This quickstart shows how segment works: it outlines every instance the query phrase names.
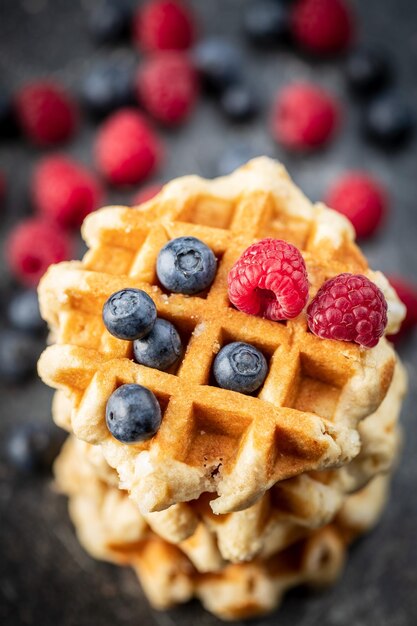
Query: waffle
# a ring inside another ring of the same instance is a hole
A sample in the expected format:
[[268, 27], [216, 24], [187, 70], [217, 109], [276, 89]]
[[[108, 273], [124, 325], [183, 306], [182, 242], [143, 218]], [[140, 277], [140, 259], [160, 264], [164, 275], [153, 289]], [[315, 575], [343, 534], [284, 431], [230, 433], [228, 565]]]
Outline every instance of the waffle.
[[347, 498], [333, 523], [310, 533], [290, 547], [264, 559], [259, 558], [244, 564], [229, 564], [222, 561], [208, 531], [197, 532], [193, 539], [175, 546], [163, 540], [144, 526], [139, 511], [126, 494], [103, 482], [85, 455], [87, 450], [71, 437], [56, 463], [55, 470], [59, 486], [69, 497], [70, 513], [82, 544], [89, 553], [98, 558], [122, 565], [131, 565], [138, 575], [145, 591], [154, 607], [161, 609], [189, 600], [194, 596], [199, 597], [207, 609], [225, 619], [243, 618], [272, 610], [279, 604], [286, 590], [298, 584], [305, 583], [315, 586], [330, 584], [339, 576], [345, 559], [346, 546], [355, 538], [373, 526], [378, 520], [386, 499], [388, 476], [374, 478], [367, 487]]
[[[40, 286], [40, 307], [57, 343], [46, 350], [39, 361], [39, 372], [44, 381], [72, 397], [71, 427], [76, 436], [90, 443], [100, 445], [109, 464], [117, 470], [122, 484], [145, 514], [198, 498], [205, 491], [218, 495], [209, 502], [216, 515], [248, 508], [276, 483], [309, 472], [346, 464], [359, 453], [358, 422], [378, 409], [390, 384], [395, 364], [394, 350], [383, 338], [374, 349], [366, 350], [356, 345], [317, 338], [307, 330], [305, 314], [283, 324], [240, 313], [229, 304], [226, 276], [235, 259], [257, 238], [269, 236], [285, 239], [299, 246], [309, 271], [312, 297], [325, 279], [346, 271], [365, 274], [382, 288], [389, 303], [387, 332], [395, 332], [405, 311], [383, 274], [372, 272], [354, 243], [352, 226], [343, 217], [320, 204], [314, 205], [292, 184], [283, 166], [262, 157], [251, 162], [228, 177], [207, 181], [194, 176], [181, 178], [166, 185], [161, 193], [137, 210], [121, 207], [108, 207], [87, 217], [82, 232], [90, 249], [82, 262], [63, 263], [49, 269]], [[159, 315], [175, 323], [187, 348], [178, 369], [167, 374], [133, 363], [130, 343], [111, 337], [101, 321], [102, 304], [112, 292], [129, 287], [143, 288], [154, 299]], [[169, 239], [184, 235], [196, 236], [212, 248], [219, 260], [217, 275], [208, 292], [195, 297], [165, 293], [157, 281], [155, 267], [158, 252]], [[163, 409], [162, 425], [155, 438], [130, 447], [116, 441], [107, 430], [104, 417], [107, 399], [119, 384], [137, 382], [153, 390]], [[269, 360], [269, 376], [255, 398], [212, 386], [210, 375], [212, 361], [222, 345], [231, 341], [246, 341], [261, 349]]]
[[[243, 511], [217, 516], [213, 514], [209, 505], [211, 494], [202, 495], [197, 502], [186, 504], [177, 504], [162, 512], [147, 513], [143, 518], [136, 510], [142, 525], [144, 520], [155, 533], [171, 543], [187, 546], [201, 545], [201, 535], [205, 533], [212, 559], [208, 559], [207, 550], [203, 551], [204, 555], [195, 566], [200, 571], [216, 562], [219, 566], [223, 561], [240, 562], [259, 557], [265, 558], [289, 546], [309, 534], [312, 530], [330, 522], [346, 502], [346, 495], [356, 491], [377, 475], [391, 471], [398, 454], [400, 439], [398, 419], [405, 388], [405, 374], [402, 366], [398, 362], [392, 383], [384, 400], [376, 412], [358, 425], [361, 441], [361, 452], [349, 465], [319, 473], [306, 474], [276, 484], [255, 504]], [[71, 465], [64, 460], [67, 453], [79, 458], [79, 467], [90, 466], [89, 475], [83, 472], [82, 481], [88, 483], [88, 476], [96, 477], [111, 487], [119, 486], [117, 474], [105, 461], [100, 448], [72, 438], [66, 447], [73, 452], [63, 453], [64, 465]], [[60, 401], [60, 391], [54, 403], [55, 412], [59, 409], [68, 411], [68, 404]], [[80, 491], [80, 484], [70, 475], [69, 480], [73, 490]], [[63, 486], [65, 492], [72, 493], [67, 480]], [[212, 546], [214, 542], [218, 546], [215, 551]]]

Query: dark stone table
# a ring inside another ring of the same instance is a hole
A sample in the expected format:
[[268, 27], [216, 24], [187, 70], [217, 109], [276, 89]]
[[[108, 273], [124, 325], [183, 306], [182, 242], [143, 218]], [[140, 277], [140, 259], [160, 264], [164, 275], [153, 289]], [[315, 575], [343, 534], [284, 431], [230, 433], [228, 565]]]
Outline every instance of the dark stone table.
[[[54, 493], [48, 479], [18, 477], [5, 463], [3, 449], [0, 466], [0, 511], [0, 623], [9, 626], [24, 624], [48, 626], [131, 626], [140, 624], [166, 626], [199, 624], [210, 626], [219, 622], [194, 603], [164, 614], [151, 611], [131, 571], [93, 561], [79, 546], [67, 516], [65, 499]], [[265, 115], [245, 126], [232, 126], [223, 121], [211, 101], [202, 101], [191, 122], [181, 131], [164, 133], [169, 148], [161, 180], [191, 172], [213, 176], [222, 153], [234, 142], [250, 146], [254, 154], [267, 153], [284, 160], [295, 179], [312, 198], [319, 199], [329, 181], [346, 168], [367, 167], [385, 181], [390, 191], [392, 212], [387, 226], [378, 238], [365, 247], [373, 266], [415, 278], [417, 266], [417, 144], [391, 155], [366, 146], [357, 133], [358, 109], [347, 95], [339, 62], [312, 63], [288, 51], [255, 52], [245, 48], [249, 77], [263, 102], [268, 102], [276, 87], [292, 78], [311, 78], [334, 90], [345, 104], [345, 128], [327, 151], [304, 158], [288, 157], [270, 141]], [[344, 576], [334, 588], [319, 594], [298, 590], [289, 594], [278, 614], [252, 622], [257, 625], [308, 626], [404, 626], [417, 624], [417, 496], [417, 427], [414, 416], [417, 399], [417, 335], [401, 350], [411, 378], [410, 392], [402, 416], [406, 434], [403, 458], [394, 481], [391, 503], [376, 531], [353, 548]], [[85, 29], [85, 2], [58, 0], [0, 0], [0, 82], [13, 87], [29, 77], [50, 73], [59, 76], [76, 92], [79, 78], [92, 58], [111, 53], [93, 47]], [[412, 0], [356, 0], [360, 39], [386, 47], [395, 62], [398, 86], [415, 106], [417, 99], [417, 4]], [[39, 152], [20, 142], [0, 145], [0, 166], [8, 173], [11, 186], [6, 213], [1, 219], [1, 238], [14, 221], [29, 212], [28, 175]], [[1, 387], [0, 426], [3, 441], [10, 427], [19, 422], [49, 420], [51, 392], [35, 379], [19, 388]], [[245, 45], [239, 34], [241, 0], [193, 0], [204, 32], [225, 34]], [[67, 151], [87, 162], [90, 158], [93, 126], [86, 123]], [[113, 192], [108, 199], [122, 203], [130, 200], [127, 193]], [[7, 288], [9, 280], [5, 269], [0, 276], [0, 289]]]

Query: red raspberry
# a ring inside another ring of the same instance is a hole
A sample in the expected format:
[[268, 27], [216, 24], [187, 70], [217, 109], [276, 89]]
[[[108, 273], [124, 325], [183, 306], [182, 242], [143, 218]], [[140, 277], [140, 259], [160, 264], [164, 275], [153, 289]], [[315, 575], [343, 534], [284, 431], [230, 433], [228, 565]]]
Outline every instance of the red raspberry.
[[198, 94], [198, 80], [195, 70], [187, 57], [182, 52], [167, 52], [156, 55], [143, 63], [137, 74], [136, 86], [138, 99], [151, 116], [160, 122], [173, 126], [182, 122], [188, 117], [196, 102]]
[[156, 183], [153, 184], [151, 183], [140, 190], [135, 194], [132, 200], [132, 206], [137, 206], [142, 204], [146, 202], [151, 199], [159, 193], [164, 185]]
[[386, 213], [386, 194], [380, 183], [366, 173], [358, 172], [350, 172], [341, 177], [330, 189], [326, 198], [326, 204], [345, 216], [350, 220], [356, 231], [357, 237], [363, 238], [371, 236], [379, 227]]
[[327, 54], [341, 52], [349, 46], [353, 33], [353, 18], [349, 8], [343, 0], [297, 0], [293, 7], [291, 15], [291, 23], [292, 33], [298, 44], [311, 52], [319, 54]]
[[191, 46], [195, 37], [195, 29], [194, 20], [189, 10], [180, 2], [173, 0], [153, 0], [138, 9], [133, 21], [133, 35], [136, 43], [144, 52], [152, 52], [160, 50], [185, 50]]
[[97, 167], [109, 181], [115, 185], [132, 185], [138, 183], [153, 174], [157, 168], [162, 157], [162, 147], [159, 139], [143, 115], [131, 108], [124, 108], [110, 116], [101, 127], [96, 138], [94, 151]]
[[291, 244], [285, 241], [268, 238], [250, 246], [242, 255], [230, 270], [228, 277], [229, 300], [240, 310], [246, 313], [267, 318], [275, 321], [294, 318], [299, 314], [307, 303], [308, 295], [308, 280], [306, 266], [299, 250]]
[[399, 298], [406, 307], [406, 316], [401, 325], [399, 332], [394, 335], [390, 335], [388, 338], [395, 343], [399, 340], [403, 339], [413, 328], [417, 326], [417, 287], [399, 276], [389, 276], [388, 278], [391, 285], [396, 292]]
[[19, 223], [11, 232], [6, 243], [6, 255], [11, 271], [24, 284], [28, 286], [36, 286], [42, 276], [50, 265], [71, 258], [71, 242], [66, 234], [41, 218], [29, 218]]
[[289, 85], [283, 88], [276, 98], [273, 110], [272, 125], [272, 132], [275, 140], [288, 149], [302, 151], [317, 148], [329, 141], [336, 129], [340, 117], [338, 104], [326, 91], [314, 85], [300, 82]]
[[369, 348], [374, 347], [384, 332], [387, 322], [387, 303], [381, 290], [365, 276], [343, 273], [325, 282], [311, 302], [307, 310], [308, 326], [313, 333], [323, 338], [354, 342]]
[[77, 122], [77, 110], [74, 103], [65, 90], [58, 84], [46, 81], [37, 81], [27, 85], [20, 90], [16, 97], [17, 114], [21, 125], [27, 136], [35, 143], [41, 146], [49, 146], [64, 142], [72, 136], [76, 128]]
[[98, 208], [103, 197], [103, 190], [93, 174], [75, 161], [63, 155], [55, 155], [44, 159], [36, 167], [32, 182], [32, 195], [36, 208], [46, 218], [50, 219], [62, 227], [79, 227], [86, 216], [92, 211]]

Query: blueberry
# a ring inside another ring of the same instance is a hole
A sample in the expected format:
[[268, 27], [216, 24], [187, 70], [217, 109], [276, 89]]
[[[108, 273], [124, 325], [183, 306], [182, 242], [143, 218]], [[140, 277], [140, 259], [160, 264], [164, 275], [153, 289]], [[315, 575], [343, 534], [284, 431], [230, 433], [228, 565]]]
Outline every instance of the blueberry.
[[217, 261], [211, 249], [199, 239], [192, 237], [180, 237], [170, 241], [161, 249], [157, 261], [157, 273], [160, 283], [170, 292], [192, 295], [201, 292], [210, 286], [216, 273]]
[[2, 88], [0, 88], [0, 138], [8, 139], [15, 138], [18, 134], [18, 126], [11, 96]]
[[221, 92], [230, 85], [240, 82], [242, 75], [243, 62], [240, 50], [227, 40], [216, 37], [204, 40], [195, 47], [193, 54], [194, 65], [201, 75], [204, 82], [208, 90], [217, 93]]
[[244, 22], [244, 29], [248, 37], [254, 44], [264, 46], [276, 45], [287, 39], [289, 32], [289, 13], [288, 8], [284, 2], [276, 0], [253, 0], [247, 7], [243, 14]]
[[377, 91], [388, 84], [391, 74], [391, 68], [386, 56], [381, 51], [365, 48], [360, 48], [353, 51], [348, 57], [346, 61], [345, 68], [346, 77], [350, 88], [356, 93], [360, 95], [369, 95]]
[[18, 330], [35, 334], [40, 333], [45, 330], [46, 325], [40, 314], [38, 298], [36, 291], [28, 289], [28, 290], [21, 291], [12, 297], [8, 305], [7, 314], [10, 324]]
[[121, 40], [128, 36], [130, 27], [132, 12], [128, 4], [125, 0], [102, 0], [98, 2], [95, 2], [89, 16], [89, 26], [91, 34], [98, 43], [113, 43]]
[[24, 424], [14, 429], [6, 442], [6, 450], [7, 456], [11, 464], [19, 470], [26, 472], [46, 471], [50, 469], [66, 437], [66, 433], [52, 424]]
[[106, 410], [106, 420], [107, 426], [112, 435], [122, 443], [131, 444], [146, 440], [155, 435], [160, 426], [162, 418], [160, 406], [154, 394], [148, 389], [140, 385], [134, 384], [125, 384], [118, 388], [110, 397], [107, 403]]
[[15, 383], [19, 383], [25, 380], [36, 371], [36, 366], [42, 347], [40, 342], [24, 333], [14, 330], [5, 330], [0, 332], [0, 380], [4, 382]]
[[397, 147], [410, 139], [413, 133], [415, 125], [415, 119], [410, 107], [401, 99], [392, 94], [386, 95], [373, 101], [365, 108], [363, 120], [363, 132], [371, 141], [384, 147]]
[[238, 143], [226, 147], [225, 151], [221, 155], [216, 164], [216, 174], [219, 176], [227, 175], [259, 154], [254, 148], [246, 144]]
[[251, 345], [243, 342], [233, 342], [222, 348], [215, 358], [213, 368], [214, 377], [220, 387], [245, 394], [249, 394], [257, 390], [263, 383], [266, 377], [268, 368], [266, 360], [263, 354], [257, 349]]
[[120, 59], [106, 62], [100, 62], [89, 69], [84, 79], [81, 90], [81, 96], [87, 110], [95, 117], [99, 118], [107, 115], [118, 108], [131, 105], [135, 103], [134, 92], [134, 67], [130, 60], [126, 59]]
[[157, 314], [155, 305], [153, 301], [144, 291], [136, 289], [123, 289], [111, 295], [104, 305], [103, 310], [103, 321], [108, 331], [117, 338], [127, 340], [133, 340], [141, 338], [150, 332], [156, 319]]
[[257, 103], [251, 90], [245, 85], [238, 84], [240, 85], [233, 85], [224, 91], [221, 97], [220, 102], [221, 108], [223, 112], [230, 120], [238, 122], [247, 120], [253, 117], [257, 111]]
[[134, 357], [137, 363], [163, 371], [167, 370], [177, 361], [180, 356], [182, 348], [181, 339], [174, 325], [163, 319], [157, 318], [157, 319], [150, 333], [143, 338], [134, 341], [133, 348]]

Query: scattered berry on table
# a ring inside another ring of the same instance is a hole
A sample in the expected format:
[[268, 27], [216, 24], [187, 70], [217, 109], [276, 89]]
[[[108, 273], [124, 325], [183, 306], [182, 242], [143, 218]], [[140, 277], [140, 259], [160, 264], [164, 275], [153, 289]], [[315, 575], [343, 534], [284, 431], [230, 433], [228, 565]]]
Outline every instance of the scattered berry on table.
[[307, 317], [309, 329], [315, 334], [322, 338], [354, 342], [368, 348], [376, 346], [385, 329], [387, 322], [387, 303], [381, 290], [365, 276], [343, 273], [325, 282], [311, 302], [307, 310]]
[[20, 425], [13, 430], [7, 440], [6, 445], [7, 456], [10, 463], [17, 469], [24, 472], [44, 472], [50, 470], [53, 463], [59, 452], [66, 437], [66, 433], [52, 424], [35, 424], [32, 423]]
[[276, 0], [252, 0], [250, 4], [245, 8], [243, 16], [243, 23], [245, 32], [249, 39], [255, 44], [261, 46], [271, 46], [279, 44], [287, 40], [289, 32], [289, 12], [288, 7], [284, 1]]
[[138, 71], [136, 81], [136, 88], [138, 100], [152, 117], [163, 124], [174, 126], [182, 123], [189, 116], [197, 101], [199, 89], [197, 73], [186, 54], [174, 51], [172, 52], [161, 52], [144, 61]]
[[402, 277], [396, 276], [387, 276], [391, 285], [395, 290], [399, 298], [406, 307], [406, 316], [402, 323], [399, 331], [397, 334], [389, 336], [388, 338], [395, 343], [400, 340], [404, 339], [413, 329], [417, 327], [417, 286]]
[[358, 171], [353, 171], [345, 174], [338, 180], [334, 184], [328, 191], [325, 201], [327, 205], [347, 217], [351, 222], [355, 229], [358, 238], [363, 238], [370, 237], [380, 226], [386, 213], [387, 207], [387, 198], [386, 193], [381, 184], [374, 178], [366, 173]]
[[213, 281], [217, 267], [217, 261], [211, 249], [196, 237], [179, 237], [168, 242], [159, 253], [157, 261], [157, 272], [158, 278], [163, 287], [171, 292], [192, 295], [203, 291], [209, 287]]
[[60, 262], [70, 258], [72, 250], [72, 244], [68, 235], [52, 224], [41, 218], [28, 218], [18, 223], [11, 231], [6, 243], [6, 258], [11, 271], [22, 284], [31, 287], [36, 286], [42, 276], [51, 264]]
[[89, 13], [88, 20], [89, 29], [93, 38], [99, 43], [105, 44], [118, 42], [124, 39], [129, 35], [131, 28], [132, 11], [126, 0], [101, 0], [94, 3]]
[[40, 146], [46, 147], [62, 143], [70, 139], [76, 130], [78, 119], [77, 109], [72, 99], [63, 87], [55, 82], [44, 80], [38, 80], [27, 84], [20, 89], [16, 96], [16, 106], [19, 123], [28, 138]]
[[18, 384], [26, 380], [36, 372], [36, 364], [43, 347], [42, 342], [39, 341], [27, 334], [16, 330], [2, 330], [0, 333], [0, 381], [5, 383]]
[[31, 289], [20, 291], [11, 297], [7, 307], [7, 315], [9, 323], [16, 329], [22, 331], [36, 334], [41, 333], [45, 330], [46, 325], [40, 313], [38, 297], [36, 291]]
[[191, 46], [195, 38], [196, 29], [193, 16], [186, 4], [177, 0], [151, 0], [138, 8], [133, 20], [133, 34], [134, 40], [138, 47], [145, 52], [154, 52], [160, 50], [186, 50]]
[[102, 187], [96, 176], [81, 164], [62, 154], [55, 154], [40, 161], [35, 168], [32, 181], [32, 196], [34, 205], [42, 216], [64, 228], [78, 228], [88, 214], [99, 207], [104, 195]]
[[161, 162], [163, 151], [161, 141], [143, 115], [132, 108], [124, 108], [113, 114], [103, 123], [96, 136], [94, 151], [95, 159], [98, 168], [111, 184], [122, 186], [134, 185], [151, 176], [156, 170]]
[[219, 352], [214, 360], [213, 369], [214, 378], [219, 386], [226, 389], [246, 394], [249, 394], [257, 390], [263, 383], [266, 377], [268, 369], [267, 362], [263, 354], [258, 349], [251, 345], [243, 342], [233, 342], [223, 347]]
[[152, 329], [157, 317], [157, 313], [155, 305], [150, 296], [143, 291], [138, 289], [123, 289], [111, 295], [105, 303], [103, 307], [103, 322], [109, 332], [117, 338], [130, 341], [141, 338], [148, 334]]
[[254, 157], [259, 156], [259, 152], [251, 145], [243, 143], [239, 143], [233, 144], [225, 146], [225, 150], [221, 153], [217, 162], [216, 163], [216, 175], [221, 176], [228, 175], [236, 169], [244, 164]]
[[221, 93], [230, 86], [241, 82], [243, 71], [243, 60], [241, 51], [228, 40], [218, 37], [212, 37], [201, 41], [194, 49], [192, 56], [194, 64], [202, 79], [207, 90], [217, 93]]
[[348, 3], [344, 0], [296, 0], [291, 9], [291, 31], [296, 42], [303, 48], [309, 52], [320, 55], [325, 55], [342, 52], [347, 49], [353, 38], [353, 18]]
[[146, 440], [155, 435], [159, 429], [162, 419], [160, 406], [154, 394], [148, 389], [140, 385], [134, 384], [126, 384], [121, 386], [112, 394], [108, 400], [106, 408], [106, 420], [107, 426], [112, 435], [122, 443], [131, 444]]
[[240, 122], [246, 121], [254, 117], [258, 109], [258, 103], [252, 91], [247, 85], [241, 84], [237, 84], [231, 86], [224, 91], [220, 98], [220, 104], [222, 112], [232, 121]]
[[137, 206], [142, 204], [146, 202], [156, 196], [162, 189], [164, 185], [157, 183], [150, 183], [138, 191], [134, 196], [132, 200], [132, 206]]
[[2, 88], [0, 91], [0, 139], [11, 139], [18, 136], [18, 127], [15, 108], [12, 99], [8, 93]]
[[391, 69], [389, 61], [386, 55], [380, 51], [376, 49], [361, 47], [352, 51], [348, 56], [345, 63], [345, 72], [348, 84], [352, 91], [360, 95], [364, 95], [368, 96], [376, 92], [387, 85], [391, 77]]
[[143, 365], [163, 371], [167, 370], [179, 359], [182, 349], [182, 344], [181, 339], [174, 325], [168, 321], [160, 318], [157, 318], [150, 333], [145, 336], [141, 339], [135, 340], [133, 344], [133, 353], [136, 362]]
[[415, 117], [410, 107], [400, 97], [391, 94], [384, 95], [372, 101], [364, 110], [362, 125], [365, 136], [375, 143], [383, 147], [397, 147], [403, 144], [412, 137], [415, 127]]
[[277, 95], [273, 108], [271, 126], [274, 139], [288, 149], [296, 151], [304, 151], [316, 149], [327, 143], [334, 135], [339, 123], [340, 115], [339, 106], [335, 99], [325, 90], [312, 84], [302, 82], [287, 85]]
[[236, 308], [248, 314], [256, 315], [276, 321], [294, 318], [299, 315], [307, 303], [308, 295], [308, 280], [306, 266], [300, 251], [293, 245], [282, 240], [266, 238], [248, 247], [231, 269], [228, 278], [229, 299]]
[[96, 63], [93, 67], [89, 69], [84, 78], [81, 88], [81, 95], [84, 106], [93, 117], [97, 118], [101, 118], [122, 107], [133, 105], [135, 103], [134, 86], [134, 81], [135, 67], [131, 60], [126, 59], [113, 59]]

